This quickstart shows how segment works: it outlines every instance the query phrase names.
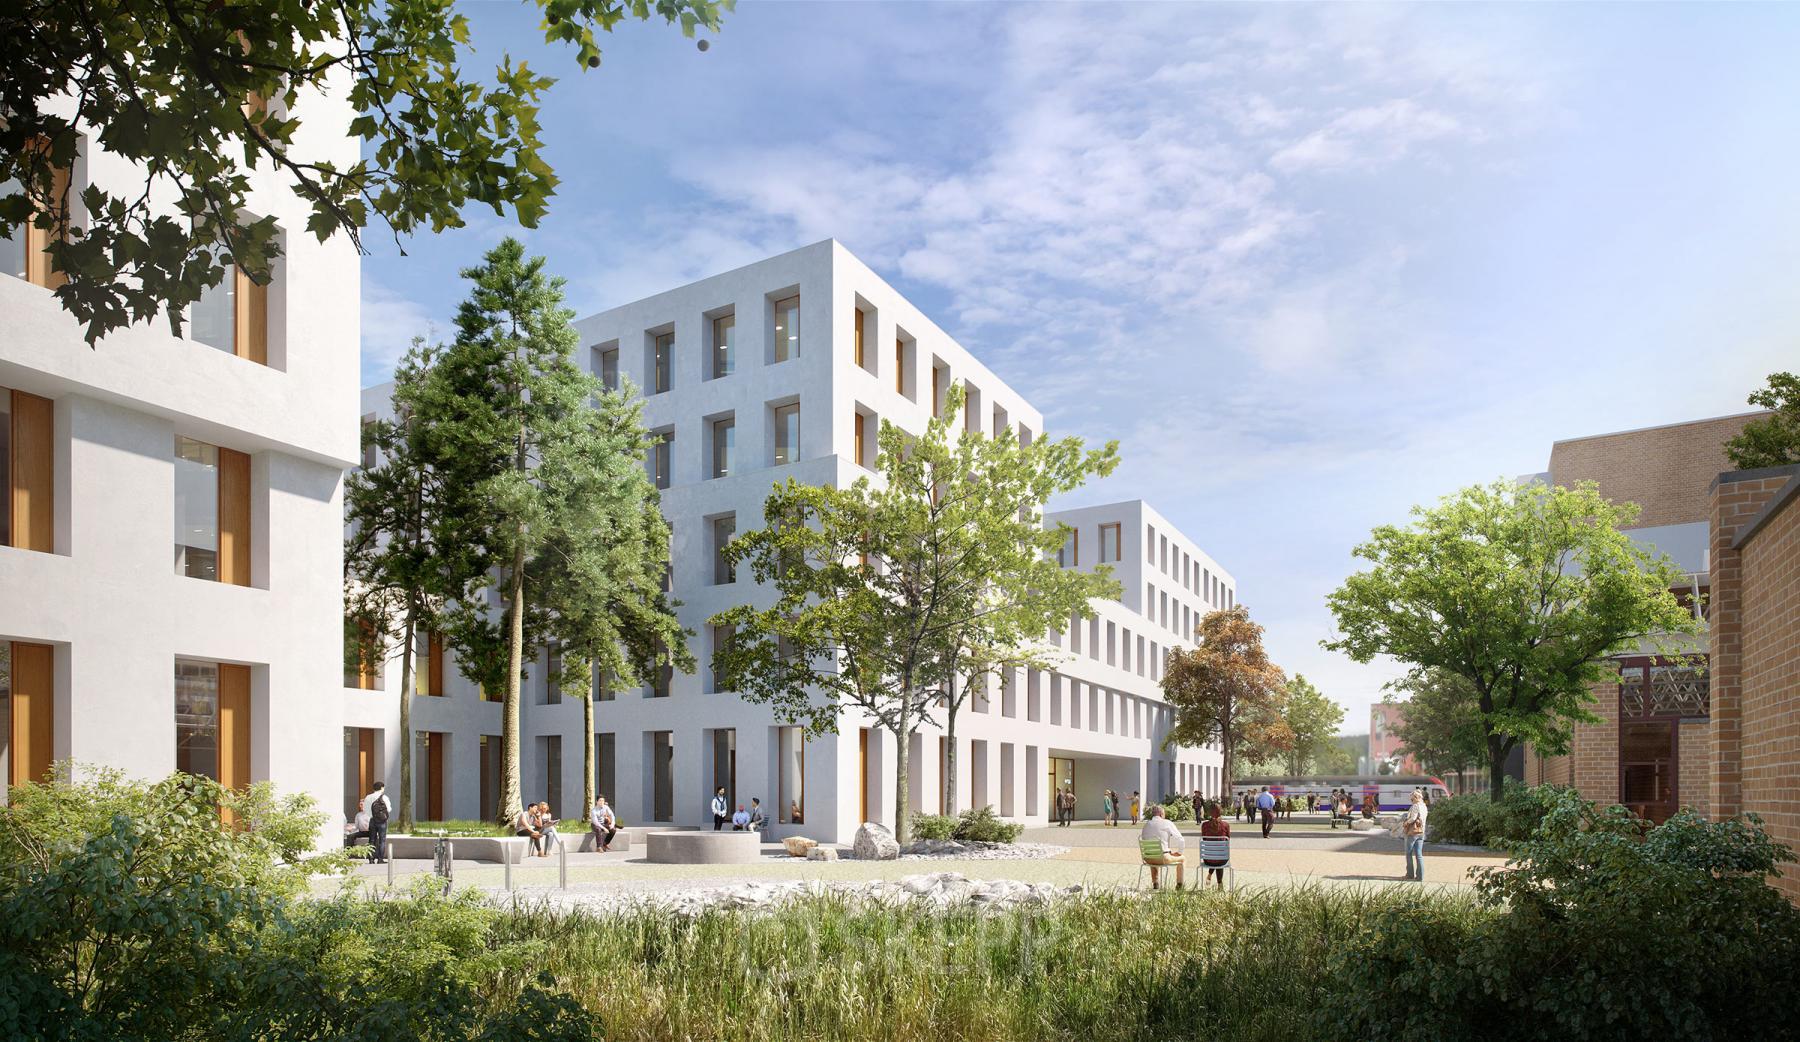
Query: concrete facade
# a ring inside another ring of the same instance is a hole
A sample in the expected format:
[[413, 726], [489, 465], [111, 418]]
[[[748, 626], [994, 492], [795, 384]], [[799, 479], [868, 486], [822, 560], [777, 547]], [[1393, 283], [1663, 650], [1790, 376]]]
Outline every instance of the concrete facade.
[[[320, 243], [304, 230], [309, 209], [287, 191], [279, 174], [266, 168], [251, 173], [250, 209], [280, 221], [284, 251], [266, 295], [266, 365], [170, 332], [162, 320], [117, 331], [90, 348], [46, 287], [0, 276], [0, 387], [52, 401], [53, 544], [42, 550], [0, 547], [0, 640], [53, 648], [54, 715], [51, 730], [55, 759], [116, 766], [141, 777], [161, 777], [176, 768], [176, 663], [247, 666], [249, 735], [248, 780], [270, 780], [286, 791], [313, 791], [328, 808], [337, 802], [339, 710], [335, 697], [341, 640], [342, 474], [358, 454], [355, 401], [359, 364], [359, 260], [347, 239]], [[178, 435], [248, 456], [248, 532], [248, 574], [243, 584], [191, 577], [170, 566], [176, 543]], [[353, 114], [340, 95], [304, 98], [306, 125], [294, 153], [347, 166], [357, 160], [357, 144], [340, 133]], [[100, 151], [90, 130], [72, 174], [73, 193], [92, 182], [116, 189], [144, 182], [139, 168]], [[86, 220], [77, 200], [71, 224]]]
[[[670, 439], [661, 505], [672, 527], [673, 591], [699, 667], [694, 675], [675, 674], [665, 693], [639, 687], [596, 702], [596, 729], [613, 754], [598, 765], [599, 787], [629, 824], [710, 825], [706, 806], [715, 778], [731, 784], [734, 805], [760, 797], [778, 834], [846, 841], [864, 818], [893, 824], [897, 757], [909, 757], [909, 807], [935, 812], [992, 804], [1003, 817], [1040, 824], [1050, 818], [1051, 769], [1071, 760], [1080, 816], [1098, 816], [1102, 788], [1146, 795], [1219, 786], [1220, 756], [1211, 749], [1161, 749], [1171, 716], [1158, 691], [1164, 655], [1187, 642], [1200, 613], [1236, 600], [1236, 580], [1148, 505], [1137, 501], [1059, 511], [1046, 516], [1079, 532], [1075, 567], [1095, 567], [1104, 538], [1121, 599], [1096, 604], [1097, 617], [1053, 638], [1054, 671], [1021, 671], [970, 698], [955, 727], [956, 800], [946, 800], [950, 738], [942, 726], [928, 726], [899, 751], [888, 735], [853, 713], [843, 714], [837, 733], [801, 743], [764, 708], [713, 688], [711, 615], [739, 603], [763, 603], [771, 595], [745, 578], [720, 583], [714, 553], [723, 521], [738, 533], [761, 525], [763, 500], [777, 481], [840, 484], [871, 475], [879, 422], [921, 431], [954, 381], [968, 388], [964, 429], [1016, 428], [1023, 439], [1044, 434], [1039, 412], [838, 243], [828, 240], [582, 319], [577, 323], [591, 371], [626, 379], [644, 395], [646, 427]], [[447, 817], [484, 817], [482, 738], [497, 749], [500, 705], [486, 701], [450, 666], [443, 696], [414, 699], [414, 727], [447, 746], [446, 790], [435, 804]], [[547, 689], [538, 670], [523, 694], [521, 752], [525, 799], [551, 798], [559, 815], [579, 814], [583, 764], [582, 706]], [[377, 690], [344, 690], [344, 723], [372, 741], [389, 783], [397, 779], [397, 669], [391, 662]], [[365, 391], [364, 414], [387, 410], [388, 387]], [[716, 458], [716, 434], [727, 421], [733, 438], [728, 466]], [[728, 372], [717, 341], [725, 318], [732, 323]]]

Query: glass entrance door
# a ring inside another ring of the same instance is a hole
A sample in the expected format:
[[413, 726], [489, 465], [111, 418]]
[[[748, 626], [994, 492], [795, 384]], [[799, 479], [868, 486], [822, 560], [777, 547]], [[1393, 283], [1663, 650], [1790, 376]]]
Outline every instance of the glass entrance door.
[[1055, 817], [1055, 796], [1065, 790], [1073, 791], [1075, 760], [1067, 758], [1049, 757], [1048, 762], [1048, 777], [1051, 802], [1052, 817]]
[[1635, 813], [1656, 823], [1662, 823], [1672, 816], [1678, 805], [1677, 771], [1679, 765], [1676, 723], [1670, 720], [1623, 721], [1620, 726], [1620, 802]]

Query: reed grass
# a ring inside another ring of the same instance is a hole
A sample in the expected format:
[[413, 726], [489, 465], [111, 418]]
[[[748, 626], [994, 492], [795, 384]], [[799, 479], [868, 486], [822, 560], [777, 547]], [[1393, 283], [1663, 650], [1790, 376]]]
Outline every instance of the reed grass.
[[[529, 962], [594, 1013], [608, 1039], [752, 1040], [810, 1038], [842, 1040], [1165, 1039], [1211, 1034], [1247, 1042], [1288, 1042], [1314, 1037], [1312, 1009], [1335, 989], [1359, 984], [1327, 979], [1330, 953], [1348, 947], [1373, 917], [1391, 907], [1471, 920], [1487, 915], [1466, 896], [1397, 890], [1296, 888], [1141, 897], [1102, 893], [1043, 907], [1002, 912], [871, 906], [826, 896], [800, 900], [771, 915], [716, 910], [691, 919], [651, 910], [596, 915], [530, 909], [503, 914], [494, 924], [490, 943], [525, 946], [535, 953]], [[509, 1001], [504, 987], [493, 998]]]

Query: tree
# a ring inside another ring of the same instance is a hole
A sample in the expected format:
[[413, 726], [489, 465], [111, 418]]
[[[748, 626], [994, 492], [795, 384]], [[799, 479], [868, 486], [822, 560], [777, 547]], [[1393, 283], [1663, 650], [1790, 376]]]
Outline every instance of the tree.
[[1247, 605], [1241, 604], [1207, 613], [1196, 628], [1197, 645], [1191, 649], [1173, 649], [1164, 670], [1162, 692], [1174, 711], [1174, 722], [1163, 746], [1220, 744], [1223, 756], [1221, 792], [1230, 792], [1237, 760], [1272, 759], [1292, 746], [1294, 736], [1282, 717], [1287, 681], [1281, 669], [1269, 661], [1262, 643], [1263, 628], [1251, 621]]
[[[23, 186], [0, 198], [0, 239], [30, 222], [50, 233], [52, 265], [68, 277], [56, 293], [63, 307], [84, 324], [90, 344], [109, 331], [164, 314], [179, 334], [183, 310], [236, 265], [261, 284], [281, 252], [275, 219], [248, 211], [254, 171], [273, 176], [311, 207], [305, 230], [322, 241], [341, 231], [361, 248], [360, 232], [372, 218], [387, 223], [397, 238], [424, 226], [436, 231], [463, 225], [463, 208], [477, 203], [534, 228], [557, 184], [539, 141], [538, 107], [553, 80], [503, 56], [490, 86], [464, 72], [472, 48], [467, 17], [440, 0], [341, 0], [332, 4], [285, 0], [120, 0], [102, 5], [19, 0], [0, 7], [0, 112], [0, 182]], [[716, 31], [726, 0], [533, 0], [544, 11], [545, 41], [574, 45], [580, 68], [599, 66], [596, 35], [625, 19], [658, 16], [692, 36], [697, 27]], [[147, 175], [142, 190], [95, 182], [79, 189], [80, 208], [74, 208], [67, 177], [85, 134]], [[310, 142], [347, 132], [362, 143], [361, 159], [343, 166], [308, 150]], [[346, 100], [357, 114], [348, 126], [312, 126], [327, 95]]]
[[1683, 579], [1679, 567], [1619, 531], [1637, 517], [1637, 506], [1608, 502], [1591, 482], [1569, 488], [1501, 481], [1463, 490], [1432, 508], [1415, 508], [1411, 527], [1381, 526], [1354, 553], [1373, 566], [1348, 578], [1328, 599], [1341, 636], [1321, 643], [1362, 663], [1384, 654], [1422, 670], [1440, 669], [1468, 679], [1477, 693], [1494, 801], [1501, 800], [1506, 756], [1521, 740], [1551, 752], [1566, 748], [1575, 722], [1592, 721], [1590, 686], [1616, 675], [1606, 656], [1643, 644], [1679, 656], [1678, 636], [1698, 630], [1696, 616], [1670, 593]]
[[584, 807], [592, 807], [596, 794], [595, 695], [598, 684], [629, 686], [646, 683], [664, 662], [691, 672], [695, 666], [672, 602], [663, 588], [669, 562], [669, 527], [660, 512], [658, 493], [641, 461], [650, 438], [641, 421], [642, 403], [627, 382], [620, 390], [600, 393], [597, 406], [576, 415], [577, 438], [547, 456], [534, 477], [562, 507], [560, 523], [549, 532], [534, 571], [544, 591], [546, 636], [558, 650], [561, 670], [552, 680], [566, 693], [580, 691], [584, 720]]
[[[1434, 774], [1460, 774], [1486, 761], [1486, 737], [1482, 724], [1478, 693], [1466, 677], [1441, 669], [1422, 670], [1389, 684], [1388, 702], [1403, 707], [1394, 731], [1404, 744], [1402, 752], [1413, 757], [1427, 771]], [[1397, 694], [1404, 694], [1408, 697], [1397, 701]]]
[[[569, 639], [578, 661], [623, 662], [605, 646], [609, 635], [625, 639], [625, 624], [597, 619], [600, 604], [633, 604], [649, 613], [667, 612], [661, 600], [644, 605], [641, 570], [667, 558], [666, 533], [653, 545], [621, 549], [621, 558], [608, 558], [600, 543], [617, 535], [595, 526], [621, 522], [643, 539], [642, 486], [616, 487], [647, 445], [633, 409], [573, 362], [578, 338], [562, 298], [562, 281], [545, 274], [543, 257], [526, 259], [522, 245], [509, 237], [486, 254], [483, 265], [462, 272], [473, 287], [457, 313], [457, 337], [437, 361], [418, 408], [421, 422], [431, 428], [435, 470], [459, 499], [443, 515], [440, 544], [466, 546], [483, 562], [483, 580], [462, 593], [446, 612], [461, 671], [488, 690], [502, 690], [501, 783], [495, 817], [505, 821], [520, 805], [519, 704], [526, 646], [537, 647], [547, 635]], [[499, 622], [488, 604], [487, 588], [498, 595]], [[603, 585], [580, 595], [574, 588], [586, 580]]]
[[1328, 747], [1334, 744], [1337, 731], [1344, 718], [1344, 708], [1328, 698], [1302, 675], [1297, 674], [1288, 682], [1282, 709], [1282, 719], [1292, 737], [1292, 743], [1283, 753], [1288, 776], [1301, 776], [1313, 771], [1315, 764], [1322, 760]]
[[1741, 469], [1755, 469], [1800, 463], [1800, 374], [1778, 372], [1768, 377], [1768, 386], [1752, 393], [1747, 400], [1751, 404], [1771, 410], [1771, 415], [1748, 422], [1740, 433], [1727, 441], [1725, 450], [1733, 465]]
[[1021, 446], [1013, 435], [994, 438], [955, 432], [948, 417], [961, 416], [962, 389], [953, 386], [942, 414], [916, 437], [885, 421], [878, 433], [877, 483], [864, 477], [845, 488], [802, 485], [792, 480], [775, 488], [765, 502], [765, 527], [738, 535], [726, 552], [733, 565], [748, 563], [757, 582], [772, 586], [777, 598], [769, 607], [740, 606], [712, 617], [730, 633], [715, 661], [727, 685], [814, 733], [832, 733], [844, 708], [860, 710], [893, 736], [896, 755], [896, 837], [909, 839], [907, 754], [911, 735], [928, 719], [936, 701], [951, 689], [951, 650], [966, 651], [959, 668], [987, 670], [1034, 659], [1029, 648], [1055, 621], [1085, 608], [1088, 596], [1117, 596], [1108, 569], [1064, 574], [1050, 558], [1063, 534], [1041, 527], [1041, 506], [1050, 496], [1079, 486], [1089, 475], [1109, 473], [1117, 463], [1117, 444], [1089, 451], [1075, 437]]
[[345, 601], [355, 631], [350, 634], [359, 657], [386, 656], [389, 637], [398, 641], [402, 663], [399, 730], [400, 770], [397, 829], [403, 833], [413, 829], [412, 700], [416, 693], [415, 651], [421, 633], [433, 628], [445, 602], [479, 579], [484, 561], [465, 544], [439, 542], [451, 496], [432, 463], [431, 430], [420, 422], [418, 406], [435, 359], [435, 351], [417, 340], [398, 368], [391, 400], [397, 418], [364, 425], [364, 443], [379, 453], [374, 465], [351, 473], [346, 480], [346, 517], [350, 530], [345, 549]]

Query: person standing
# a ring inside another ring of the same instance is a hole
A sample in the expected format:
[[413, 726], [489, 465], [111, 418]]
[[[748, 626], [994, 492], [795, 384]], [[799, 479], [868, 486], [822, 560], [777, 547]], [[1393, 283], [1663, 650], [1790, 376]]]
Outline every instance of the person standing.
[[385, 782], [375, 781], [371, 792], [362, 799], [362, 813], [367, 815], [369, 839], [372, 849], [371, 862], [384, 864], [388, 860], [386, 843], [388, 823], [392, 809], [391, 802], [385, 792]]
[[606, 853], [617, 831], [616, 816], [603, 796], [597, 796], [590, 817], [590, 827], [594, 838], [596, 852]]
[[721, 831], [723, 826], [729, 819], [731, 813], [724, 786], [719, 786], [712, 798], [710, 805], [715, 831]]
[[1255, 805], [1260, 816], [1263, 838], [1268, 838], [1272, 831], [1274, 824], [1275, 798], [1265, 785], [1256, 796]]
[[1130, 810], [1131, 822], [1134, 827], [1140, 824], [1142, 804], [1140, 791], [1134, 790], [1131, 796], [1129, 810]]
[[1203, 819], [1205, 812], [1205, 799], [1202, 791], [1197, 788], [1190, 794], [1190, 803], [1194, 821], [1199, 822]]
[[1406, 845], [1406, 876], [1408, 880], [1424, 882], [1423, 853], [1427, 820], [1429, 808], [1420, 789], [1413, 789], [1411, 796], [1411, 805], [1402, 819], [1402, 831]]
[[1113, 791], [1106, 788], [1103, 792], [1103, 822], [1110, 827], [1116, 824], [1116, 816], [1115, 795]]

